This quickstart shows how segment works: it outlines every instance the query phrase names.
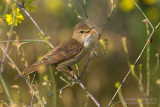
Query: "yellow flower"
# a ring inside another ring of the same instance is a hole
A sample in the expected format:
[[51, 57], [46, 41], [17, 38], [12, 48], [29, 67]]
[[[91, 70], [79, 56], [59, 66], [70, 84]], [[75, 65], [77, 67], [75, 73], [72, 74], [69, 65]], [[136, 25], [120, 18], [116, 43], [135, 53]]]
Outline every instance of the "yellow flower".
[[[126, 12], [131, 11], [135, 6], [135, 5], [132, 0], [121, 0], [120, 5], [121, 10], [125, 11]], [[134, 0], [137, 2], [138, 2], [138, 0]]]
[[105, 46], [105, 44], [102, 38], [101, 40], [100, 38], [99, 42], [104, 48]]
[[134, 67], [136, 67], [134, 65], [130, 65], [132, 72], [131, 70], [132, 75], [135, 75]]
[[6, 23], [7, 21], [9, 26], [10, 25], [12, 24], [12, 15], [10, 14], [6, 14]]
[[15, 9], [13, 7], [12, 9], [12, 13], [8, 14], [6, 14], [6, 23], [7, 21], [8, 25], [11, 25], [13, 22], [13, 14], [15, 14], [16, 11], [16, 13], [16, 17], [14, 22], [14, 26], [17, 26], [17, 23], [21, 23], [22, 20], [24, 20], [24, 18], [22, 14], [18, 12], [20, 12], [19, 7], [18, 9], [17, 7], [15, 12]]
[[154, 4], [157, 0], [143, 0], [144, 3], [150, 5]]
[[142, 99], [138, 98], [137, 101], [139, 105], [139, 107], [143, 107], [143, 103]]
[[117, 89], [120, 85], [120, 82], [118, 80], [115, 84], [115, 86]]
[[[59, 15], [57, 14], [61, 13], [63, 6], [63, 1], [61, 0], [44, 0], [44, 4], [46, 7], [46, 9], [56, 15]], [[70, 4], [70, 6], [71, 6], [71, 5]]]
[[150, 20], [154, 21], [158, 21], [160, 16], [158, 9], [153, 7], [151, 7], [147, 9], [146, 14]]
[[104, 39], [100, 39], [99, 42], [102, 46], [104, 50], [107, 48], [108, 44], [108, 40], [106, 39], [102, 40]]

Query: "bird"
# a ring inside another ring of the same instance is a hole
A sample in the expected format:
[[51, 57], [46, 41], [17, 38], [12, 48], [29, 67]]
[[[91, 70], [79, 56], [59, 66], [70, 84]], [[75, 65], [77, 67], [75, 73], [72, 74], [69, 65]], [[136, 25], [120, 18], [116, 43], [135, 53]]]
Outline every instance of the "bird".
[[95, 27], [88, 27], [85, 23], [81, 22], [79, 22], [79, 23], [75, 25], [75, 27], [73, 31], [72, 37], [70, 39], [66, 40], [55, 47], [49, 52], [42, 57], [41, 60], [39, 60], [35, 62], [31, 65], [22, 71], [21, 74], [15, 76], [15, 80], [22, 76], [25, 76], [30, 74], [36, 71], [37, 71], [40, 66], [50, 64], [55, 65], [57, 70], [63, 70], [64, 67], [68, 67], [79, 62], [86, 53], [87, 52], [88, 52], [91, 46], [93, 38], [94, 38], [94, 33], [96, 33], [96, 31]]

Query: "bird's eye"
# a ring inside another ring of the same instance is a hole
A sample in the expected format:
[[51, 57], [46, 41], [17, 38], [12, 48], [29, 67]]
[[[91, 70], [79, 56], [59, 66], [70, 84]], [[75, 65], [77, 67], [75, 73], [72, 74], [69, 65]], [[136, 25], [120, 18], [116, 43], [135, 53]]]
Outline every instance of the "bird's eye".
[[85, 32], [81, 30], [80, 33], [84, 33]]

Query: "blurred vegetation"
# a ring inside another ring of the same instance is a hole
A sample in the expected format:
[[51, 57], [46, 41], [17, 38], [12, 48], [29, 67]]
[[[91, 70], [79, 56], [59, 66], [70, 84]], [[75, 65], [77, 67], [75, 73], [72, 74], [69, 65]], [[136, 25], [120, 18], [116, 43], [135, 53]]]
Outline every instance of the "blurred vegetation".
[[[132, 65], [138, 56], [152, 30], [148, 23], [144, 21], [144, 17], [135, 5], [132, 0], [115, 0], [116, 4], [116, 8], [99, 42], [98, 47], [95, 52], [96, 56], [92, 58], [81, 80], [87, 88], [99, 102], [103, 106], [101, 107], [107, 106], [123, 79], [132, 66], [132, 71], [131, 73], [124, 83], [113, 102], [113, 107], [120, 107], [124, 106], [133, 107], [160, 107], [160, 71], [159, 67], [160, 39], [160, 26], [155, 32], [150, 43], [148, 43], [147, 48], [138, 62], [136, 66]], [[11, 38], [11, 40], [16, 40], [17, 41], [11, 41], [7, 53], [21, 71], [28, 66], [39, 59], [39, 58], [49, 51], [46, 42], [38, 41], [42, 39], [46, 41], [48, 40], [55, 46], [61, 42], [71, 37], [74, 25], [83, 20], [81, 20], [70, 7], [69, 3], [71, 3], [74, 8], [81, 17], [85, 19], [85, 14], [79, 0], [24, 0], [25, 5], [24, 6], [48, 37], [41, 35], [40, 32], [22, 9], [17, 6], [17, 11], [15, 8], [16, 4], [11, 0], [0, 0], [0, 41], [1, 48], [4, 48], [10, 34], [11, 22], [14, 13], [18, 13], [14, 22], [18, 25], [14, 27]], [[48, 107], [55, 106], [55, 101], [57, 107], [80, 107], [86, 105], [89, 107], [93, 107], [97, 106], [93, 102], [79, 85], [70, 85], [72, 81], [72, 77], [66, 73], [58, 72], [55, 67], [43, 66], [39, 71], [28, 76], [27, 79], [30, 85], [28, 86], [25, 80], [21, 78], [17, 80], [14, 80], [14, 76], [18, 74], [16, 67], [7, 57], [4, 64], [4, 71], [2, 77], [3, 77], [14, 102], [16, 103], [16, 107], [26, 106], [30, 106], [32, 105], [36, 107], [40, 104], [31, 87], [31, 85], [42, 101]], [[100, 33], [111, 10], [111, 0], [81, 0], [86, 2], [86, 6], [85, 8], [90, 22], [96, 27]], [[138, 5], [154, 26], [156, 26], [160, 21], [160, 0], [135, 0]], [[10, 100], [7, 95], [1, 81], [0, 84], [0, 106], [5, 107], [9, 105]], [[81, 72], [90, 54], [89, 52], [78, 64], [78, 70]], [[70, 87], [64, 88], [61, 94], [59, 94], [62, 87], [66, 86], [68, 83]], [[2, 61], [3, 53], [0, 49], [0, 61]], [[77, 68], [73, 65], [74, 72], [78, 73]], [[51, 75], [50, 69], [54, 70]], [[107, 45], [104, 43], [107, 38]], [[98, 54], [105, 54], [105, 55], [98, 56]], [[21, 0], [17, 1], [21, 4]], [[56, 88], [56, 93], [54, 89], [54, 88]], [[52, 100], [56, 97], [56, 100]]]

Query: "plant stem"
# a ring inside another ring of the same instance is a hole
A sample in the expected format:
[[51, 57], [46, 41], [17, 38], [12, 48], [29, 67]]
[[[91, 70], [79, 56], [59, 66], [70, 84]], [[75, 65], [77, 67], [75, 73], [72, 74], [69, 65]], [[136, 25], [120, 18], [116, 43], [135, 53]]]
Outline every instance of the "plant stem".
[[[23, 78], [29, 87], [33, 92], [37, 98], [39, 102], [40, 102], [42, 107], [45, 107], [43, 103], [43, 102], [40, 97], [36, 92], [32, 86], [33, 85], [30, 85], [28, 81], [24, 76]], [[21, 72], [19, 69], [10, 57], [6, 52], [6, 56], [9, 60], [14, 66], [18, 73], [20, 74]], [[0, 44], [0, 47], [4, 54], [4, 52], [5, 52], [2, 46]]]
[[[11, 106], [15, 105], [14, 104], [14, 102], [10, 92], [9, 91], [8, 87], [7, 86], [3, 75], [4, 71], [4, 64], [6, 59], [6, 55], [9, 47], [10, 42], [8, 41], [6, 44], [4, 51], [4, 52], [1, 63], [0, 74], [0, 79], [2, 83], [3, 86], [8, 98], [10, 101]], [[11, 39], [14, 26], [14, 24], [16, 16], [16, 11], [13, 13], [13, 20], [11, 25], [9, 34], [8, 39], [9, 41]], [[6, 14], [7, 9], [8, 11], [8, 5], [10, 4], [7, 4], [6, 7], [5, 11], [3, 15], [3, 19]], [[15, 10], [16, 10], [16, 6], [15, 5]]]
[[97, 107], [101, 107], [100, 103], [95, 99], [95, 98], [87, 89], [83, 84], [80, 79], [74, 72], [71, 68], [72, 67], [67, 67], [71, 70], [70, 71], [73, 75], [76, 80], [81, 87], [88, 95], [97, 106]]
[[[150, 86], [150, 42], [148, 42], [147, 49], [147, 58], [146, 62], [147, 70], [147, 85], [146, 92], [147, 96], [149, 96]], [[151, 35], [150, 34], [148, 21], [144, 22], [146, 23], [146, 28], [147, 36]]]
[[10, 102], [10, 106], [13, 106], [14, 104], [13, 97], [12, 99], [11, 93], [10, 93], [5, 81], [3, 76], [1, 72], [0, 75], [0, 79], [4, 89], [8, 98]]
[[56, 107], [56, 94], [57, 96], [56, 91], [56, 85], [55, 78], [53, 72], [53, 70], [51, 66], [49, 66], [49, 73], [51, 78], [51, 82], [53, 87], [52, 86], [53, 96], [53, 107]]

